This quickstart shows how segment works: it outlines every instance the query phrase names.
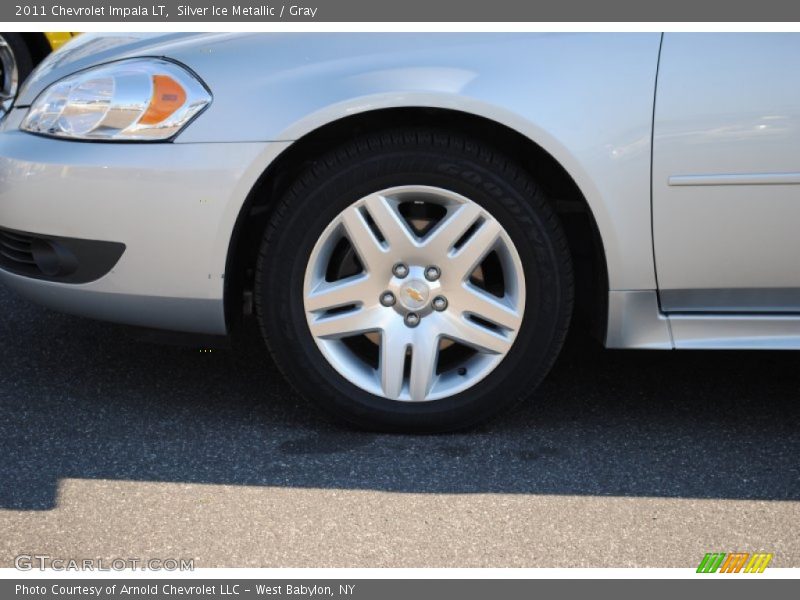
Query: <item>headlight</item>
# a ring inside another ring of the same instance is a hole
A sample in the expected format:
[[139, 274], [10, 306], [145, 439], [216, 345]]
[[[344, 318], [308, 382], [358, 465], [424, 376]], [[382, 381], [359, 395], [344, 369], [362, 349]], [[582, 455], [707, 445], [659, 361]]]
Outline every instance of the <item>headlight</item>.
[[20, 128], [29, 132], [70, 139], [119, 141], [140, 140], [150, 141], [167, 139], [175, 135], [212, 101], [211, 95], [200, 81], [186, 69], [174, 63], [158, 59], [143, 58], [120, 61], [88, 69], [65, 78], [49, 86], [34, 101]]

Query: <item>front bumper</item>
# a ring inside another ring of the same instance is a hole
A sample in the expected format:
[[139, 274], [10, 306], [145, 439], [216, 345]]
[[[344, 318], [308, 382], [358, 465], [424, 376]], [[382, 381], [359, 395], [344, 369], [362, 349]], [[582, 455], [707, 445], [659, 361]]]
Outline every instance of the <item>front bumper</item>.
[[8, 116], [0, 134], [0, 228], [46, 236], [111, 242], [124, 245], [124, 251], [109, 272], [96, 280], [83, 283], [68, 283], [27, 276], [0, 268], [0, 279], [23, 295], [53, 308], [86, 316], [143, 326], [211, 334], [225, 334], [224, 299], [225, 267], [232, 231], [240, 210], [255, 181], [281, 144], [257, 143], [227, 144], [122, 144], [74, 142], [44, 138], [21, 132], [15, 126], [24, 111], [16, 109]]

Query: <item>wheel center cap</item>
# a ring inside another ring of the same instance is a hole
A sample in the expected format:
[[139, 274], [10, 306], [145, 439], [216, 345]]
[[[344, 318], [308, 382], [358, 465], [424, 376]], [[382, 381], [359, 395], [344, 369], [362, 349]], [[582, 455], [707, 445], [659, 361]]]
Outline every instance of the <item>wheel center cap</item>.
[[416, 280], [411, 280], [400, 286], [399, 300], [402, 305], [409, 310], [418, 310], [424, 307], [428, 302], [430, 293], [428, 285], [424, 281]]

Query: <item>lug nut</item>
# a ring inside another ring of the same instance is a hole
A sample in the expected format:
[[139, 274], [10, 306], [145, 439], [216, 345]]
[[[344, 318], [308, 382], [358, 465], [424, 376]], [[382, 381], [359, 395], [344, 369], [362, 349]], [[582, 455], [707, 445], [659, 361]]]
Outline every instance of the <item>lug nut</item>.
[[438, 311], [442, 311], [446, 309], [448, 305], [447, 299], [443, 296], [437, 296], [433, 299], [432, 304], [434, 310]]
[[420, 316], [415, 313], [408, 313], [405, 318], [405, 324], [409, 327], [416, 327], [420, 321]]
[[394, 305], [396, 301], [396, 299], [393, 293], [387, 291], [381, 295], [380, 300], [381, 304], [386, 307], [390, 307]]
[[405, 278], [409, 274], [409, 270], [408, 266], [403, 263], [396, 263], [393, 268], [392, 271], [395, 276], [399, 278]]
[[429, 281], [435, 281], [439, 279], [441, 273], [439, 268], [435, 266], [428, 266], [425, 270], [425, 278]]

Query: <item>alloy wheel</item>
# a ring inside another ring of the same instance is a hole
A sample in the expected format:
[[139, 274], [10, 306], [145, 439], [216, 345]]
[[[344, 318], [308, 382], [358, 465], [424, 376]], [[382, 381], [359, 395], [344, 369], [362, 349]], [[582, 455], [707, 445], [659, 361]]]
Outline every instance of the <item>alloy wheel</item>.
[[525, 286], [523, 265], [512, 240], [498, 221], [476, 202], [449, 190], [428, 186], [399, 186], [372, 193], [352, 203], [328, 225], [313, 248], [304, 278], [304, 306], [309, 329], [324, 358], [348, 381], [370, 393], [392, 400], [418, 402], [442, 399], [472, 387], [494, 370], [511, 349], [522, 322], [525, 306]]

